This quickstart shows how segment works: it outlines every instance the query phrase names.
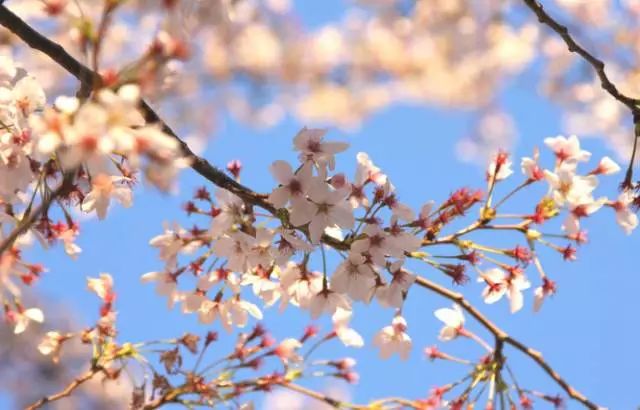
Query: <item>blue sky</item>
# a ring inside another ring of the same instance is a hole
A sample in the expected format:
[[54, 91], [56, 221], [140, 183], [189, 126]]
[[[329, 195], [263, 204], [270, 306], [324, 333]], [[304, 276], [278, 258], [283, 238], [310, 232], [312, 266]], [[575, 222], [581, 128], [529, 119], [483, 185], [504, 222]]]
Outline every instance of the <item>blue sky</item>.
[[[640, 277], [636, 268], [637, 234], [627, 238], [615, 224], [612, 210], [605, 210], [587, 221], [590, 243], [580, 248], [578, 262], [566, 263], [554, 253], [545, 254], [543, 260], [546, 271], [558, 284], [560, 292], [536, 315], [531, 311], [532, 293], [526, 293], [526, 308], [514, 315], [509, 314], [506, 302], [490, 306], [482, 304], [479, 296], [482, 286], [472, 281], [463, 290], [489, 317], [518, 339], [543, 352], [547, 360], [574, 386], [596, 402], [612, 409], [630, 409], [640, 404], [636, 396], [639, 356], [637, 345]], [[174, 337], [188, 331], [202, 334], [208, 329], [197, 324], [196, 318], [165, 309], [165, 300], [154, 295], [153, 286], [140, 284], [140, 274], [163, 268], [156, 251], [147, 245], [150, 238], [160, 233], [164, 221], [185, 220], [179, 206], [203, 181], [194, 172], [187, 171], [181, 176], [179, 196], [164, 195], [143, 187], [138, 191], [132, 209], [112, 208], [106, 222], [92, 220], [84, 223], [79, 242], [84, 251], [76, 262], [69, 260], [59, 248], [46, 252], [34, 251], [32, 257], [45, 263], [49, 269], [37, 289], [50, 298], [67, 300], [86, 324], [92, 323], [97, 314], [98, 300], [86, 291], [86, 276], [96, 276], [100, 272], [110, 272], [115, 279], [118, 301], [120, 340], [132, 341]], [[460, 162], [455, 155], [455, 143], [472, 125], [472, 114], [413, 106], [395, 106], [371, 117], [358, 131], [347, 132], [332, 128], [328, 138], [349, 141], [351, 148], [338, 157], [338, 165], [352, 175], [356, 153], [363, 150], [389, 175], [403, 201], [416, 209], [431, 198], [441, 202], [453, 189], [464, 186], [484, 188], [484, 168]], [[418, 289], [413, 289], [404, 308], [414, 346], [411, 360], [403, 362], [396, 358], [386, 361], [379, 361], [370, 340], [375, 332], [390, 322], [393, 312], [375, 307], [357, 306], [353, 326], [365, 336], [366, 346], [360, 350], [346, 349], [337, 342], [322, 347], [318, 357], [352, 356], [357, 359], [362, 381], [352, 389], [353, 401], [362, 402], [389, 395], [424, 397], [431, 387], [450, 382], [464, 374], [461, 365], [428, 362], [422, 355], [422, 348], [436, 343], [440, 323], [431, 315], [434, 309], [451, 306], [449, 301]], [[205, 155], [214, 164], [223, 165], [233, 158], [244, 163], [242, 181], [258, 191], [265, 191], [274, 184], [266, 168], [276, 159], [295, 160], [291, 139], [302, 125], [291, 119], [269, 130], [256, 130], [225, 118], [218, 133], [211, 141]], [[533, 147], [542, 145], [542, 139], [562, 133], [559, 110], [537, 94], [535, 84], [519, 84], [518, 88], [509, 87], [499, 98], [515, 118], [520, 136], [515, 148], [515, 158], [531, 154]], [[562, 392], [535, 364], [515, 351], [507, 350], [506, 354], [522, 385], [553, 394]], [[290, 309], [282, 315], [273, 309], [266, 311], [265, 325], [278, 337], [298, 335], [310, 320], [308, 314]], [[301, 10], [309, 23], [315, 25], [334, 16], [340, 2], [306, 2]], [[483, 352], [469, 342], [455, 341], [438, 345], [449, 353], [473, 359]], [[612, 154], [599, 139], [584, 140], [585, 148], [593, 152], [595, 158]], [[602, 179], [599, 193], [614, 196], [620, 177]], [[526, 194], [513, 203], [525, 209], [534, 208]], [[420, 274], [447, 284], [436, 271], [424, 269]], [[490, 341], [490, 336], [468, 318], [469, 326]], [[568, 409], [581, 407], [569, 401]]]

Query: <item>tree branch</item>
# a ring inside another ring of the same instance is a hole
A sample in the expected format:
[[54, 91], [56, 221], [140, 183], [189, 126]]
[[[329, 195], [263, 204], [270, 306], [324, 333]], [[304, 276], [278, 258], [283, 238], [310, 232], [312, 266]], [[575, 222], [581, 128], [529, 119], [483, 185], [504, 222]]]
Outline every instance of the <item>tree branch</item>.
[[501, 343], [508, 344], [525, 354], [538, 364], [569, 396], [582, 404], [589, 409], [596, 410], [601, 408], [591, 401], [562, 378], [543, 358], [541, 353], [527, 346], [523, 343], [513, 338], [491, 321], [460, 294], [417, 275], [415, 283], [419, 286], [432, 291], [458, 304], [486, 328], [490, 332], [495, 336], [498, 347]]
[[25, 410], [34, 410], [40, 408], [46, 404], [60, 399], [69, 396], [70, 394], [84, 383], [92, 378], [101, 371], [101, 368], [96, 367], [91, 369], [87, 371], [77, 378], [75, 379], [61, 391], [52, 395], [44, 397], [36, 402], [26, 407]]
[[602, 88], [617, 100], [629, 108], [634, 113], [639, 112], [638, 104], [640, 104], [640, 99], [630, 97], [620, 92], [616, 86], [608, 77], [605, 71], [605, 63], [596, 57], [575, 41], [571, 35], [567, 27], [561, 24], [546, 12], [542, 4], [537, 0], [523, 0], [527, 7], [535, 13], [540, 23], [546, 25], [558, 34], [563, 39], [567, 46], [569, 51], [577, 54], [592, 66], [601, 82]]

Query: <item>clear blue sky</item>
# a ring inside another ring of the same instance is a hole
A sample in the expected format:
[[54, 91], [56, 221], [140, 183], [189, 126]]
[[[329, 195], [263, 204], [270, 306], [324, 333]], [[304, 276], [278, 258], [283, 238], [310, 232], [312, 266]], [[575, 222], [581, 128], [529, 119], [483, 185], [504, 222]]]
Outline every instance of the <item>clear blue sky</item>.
[[[629, 409], [640, 405], [637, 395], [639, 354], [637, 349], [640, 276], [636, 267], [637, 235], [627, 237], [615, 226], [612, 211], [605, 210], [587, 222], [591, 242], [580, 249], [578, 262], [564, 263], [556, 254], [545, 255], [543, 262], [548, 273], [559, 284], [559, 293], [537, 314], [531, 313], [532, 293], [526, 293], [526, 308], [511, 316], [505, 302], [490, 306], [479, 303], [480, 309], [518, 339], [543, 352], [547, 360], [574, 386], [598, 403], [613, 409]], [[184, 220], [180, 205], [203, 182], [194, 172], [186, 171], [181, 178], [181, 196], [160, 195], [145, 187], [138, 191], [132, 209], [113, 208], [106, 222], [93, 220], [84, 224], [79, 243], [84, 251], [76, 262], [69, 260], [59, 248], [48, 252], [35, 252], [33, 256], [42, 260], [50, 269], [37, 288], [52, 299], [64, 298], [75, 307], [87, 324], [94, 321], [98, 304], [95, 297], [87, 292], [85, 277], [108, 271], [115, 278], [121, 340], [133, 341], [177, 336], [187, 331], [205, 333], [194, 317], [166, 310], [165, 300], [154, 295], [153, 286], [140, 284], [140, 274], [163, 268], [155, 250], [148, 246], [149, 239], [162, 231], [162, 221]], [[455, 156], [454, 143], [471, 125], [469, 114], [418, 107], [396, 106], [372, 117], [357, 132], [347, 133], [333, 128], [329, 138], [349, 141], [352, 147], [338, 158], [338, 162], [351, 176], [356, 152], [365, 151], [390, 176], [403, 201], [417, 208], [429, 199], [442, 200], [455, 188], [465, 186], [484, 187], [484, 168], [462, 163]], [[415, 346], [410, 361], [402, 362], [396, 358], [384, 362], [377, 359], [371, 340], [376, 331], [390, 322], [393, 312], [375, 307], [357, 306], [354, 325], [365, 337], [366, 346], [359, 350], [343, 348], [338, 342], [325, 346], [318, 357], [352, 356], [357, 359], [362, 381], [352, 389], [354, 401], [362, 402], [389, 394], [423, 398], [431, 387], [452, 381], [464, 373], [459, 365], [429, 362], [423, 358], [422, 348], [436, 343], [440, 323], [431, 315], [434, 309], [450, 306], [450, 301], [414, 288], [404, 310]], [[290, 119], [270, 130], [260, 132], [227, 119], [210, 144], [205, 157], [219, 166], [234, 158], [244, 163], [243, 182], [259, 191], [267, 190], [274, 183], [266, 170], [273, 159], [295, 159], [290, 140], [302, 125]], [[499, 98], [514, 116], [520, 133], [515, 152], [516, 157], [530, 154], [534, 146], [542, 146], [542, 138], [561, 133], [560, 116], [555, 107], [536, 94], [535, 86], [521, 85], [509, 89]], [[522, 385], [554, 394], [561, 390], [530, 361], [509, 349], [507, 355]], [[266, 311], [266, 325], [277, 336], [297, 335], [309, 321], [308, 315], [289, 310], [282, 316], [274, 309]], [[339, 1], [305, 3], [302, 12], [310, 24], [318, 24], [335, 16]], [[447, 352], [472, 359], [483, 353], [469, 342], [454, 341], [440, 346]], [[600, 140], [586, 140], [584, 146], [597, 157], [611, 154]], [[471, 281], [464, 290], [472, 301], [479, 302], [480, 285]], [[614, 195], [618, 177], [603, 181], [600, 193]], [[436, 271], [423, 270], [422, 275], [440, 279]], [[471, 329], [481, 329], [468, 317]], [[569, 401], [568, 409], [580, 407]], [[532, 208], [524, 199], [519, 204]]]

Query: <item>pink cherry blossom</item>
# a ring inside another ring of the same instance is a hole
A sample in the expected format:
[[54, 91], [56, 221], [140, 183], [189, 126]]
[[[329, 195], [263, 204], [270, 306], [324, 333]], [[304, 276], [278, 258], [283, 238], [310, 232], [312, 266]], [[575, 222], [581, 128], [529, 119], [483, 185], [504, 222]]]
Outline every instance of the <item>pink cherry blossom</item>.
[[231, 270], [238, 272], [245, 272], [249, 267], [249, 253], [255, 243], [255, 238], [241, 231], [236, 231], [218, 239], [212, 247], [212, 250], [216, 255], [227, 259], [227, 267]]
[[404, 298], [410, 287], [414, 282], [416, 278], [415, 275], [402, 268], [404, 261], [400, 260], [393, 263], [389, 268], [389, 270], [393, 277], [390, 283], [386, 286], [377, 288], [376, 296], [380, 304], [389, 307], [401, 308], [404, 302]]
[[370, 264], [366, 263], [366, 258], [359, 253], [351, 252], [346, 260], [341, 263], [331, 277], [331, 289], [339, 293], [347, 294], [352, 300], [369, 302], [375, 290], [376, 280], [376, 275]]
[[300, 158], [301, 162], [311, 161], [312, 163], [321, 168], [328, 166], [332, 171], [335, 167], [335, 154], [345, 151], [348, 147], [348, 143], [338, 142], [326, 142], [322, 140], [327, 131], [326, 129], [308, 129], [305, 127], [298, 133], [294, 139], [294, 146], [296, 150], [300, 151]]
[[317, 272], [311, 272], [304, 269], [299, 265], [293, 262], [289, 262], [280, 275], [280, 281], [282, 289], [282, 297], [283, 307], [288, 301], [294, 305], [303, 308], [308, 308], [313, 297], [321, 291], [323, 282], [322, 275]]
[[335, 314], [336, 310], [340, 308], [347, 310], [351, 310], [351, 304], [347, 298], [343, 295], [334, 291], [328, 289], [326, 290], [322, 290], [313, 296], [310, 301], [308, 307], [312, 318], [317, 319], [324, 313], [331, 315]]
[[353, 228], [355, 221], [352, 208], [346, 200], [348, 192], [344, 190], [334, 190], [326, 183], [316, 178], [312, 184], [309, 193], [310, 202], [303, 202], [294, 204], [291, 213], [291, 223], [295, 226], [300, 226], [309, 223], [309, 233], [311, 242], [315, 244], [319, 243], [320, 239], [326, 228], [336, 225], [347, 230]]
[[[305, 197], [310, 187], [312, 175], [312, 167], [310, 163], [304, 163], [296, 174], [287, 162], [279, 160], [273, 163], [270, 169], [274, 177], [281, 185], [272, 192], [269, 197], [269, 201], [274, 204], [277, 208], [283, 208], [290, 200], [295, 201], [305, 201]], [[292, 206], [295, 208], [295, 204]]]

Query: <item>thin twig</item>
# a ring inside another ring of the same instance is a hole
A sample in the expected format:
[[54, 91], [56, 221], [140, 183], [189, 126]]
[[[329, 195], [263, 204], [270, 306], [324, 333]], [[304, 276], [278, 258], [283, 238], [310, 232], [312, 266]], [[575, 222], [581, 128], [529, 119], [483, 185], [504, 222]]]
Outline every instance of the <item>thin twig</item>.
[[510, 336], [475, 308], [462, 294], [452, 291], [425, 278], [417, 276], [415, 283], [423, 288], [428, 289], [458, 304], [486, 328], [490, 332], [494, 335], [499, 347], [501, 343], [508, 344], [525, 354], [537, 363], [569, 396], [582, 404], [586, 407], [593, 410], [601, 408], [591, 401], [567, 382], [544, 360], [542, 354]]
[[48, 403], [55, 401], [68, 396], [76, 389], [86, 382], [91, 379], [103, 369], [97, 367], [87, 371], [77, 378], [75, 379], [61, 391], [52, 395], [44, 397], [36, 402], [26, 407], [25, 410], [34, 410], [39, 408], [43, 406]]
[[17, 226], [0, 244], [0, 256], [12, 246], [17, 238], [31, 228], [33, 224], [37, 222], [42, 215], [46, 215], [52, 203], [60, 197], [67, 193], [72, 185], [75, 172], [70, 172], [65, 174], [63, 180], [57, 188], [42, 200], [39, 206], [34, 210], [30, 212], [19, 222]]

